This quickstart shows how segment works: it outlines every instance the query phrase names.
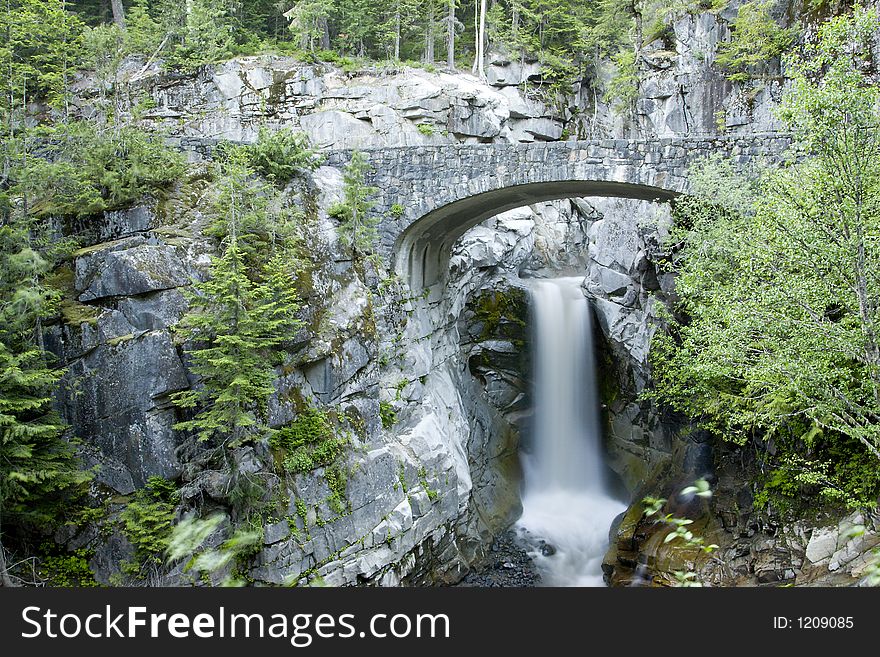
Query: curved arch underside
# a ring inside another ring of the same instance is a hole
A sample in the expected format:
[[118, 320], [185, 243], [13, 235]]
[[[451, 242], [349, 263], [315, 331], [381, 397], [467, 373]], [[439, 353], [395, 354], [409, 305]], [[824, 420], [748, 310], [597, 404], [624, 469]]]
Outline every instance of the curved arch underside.
[[679, 196], [680, 192], [647, 185], [610, 181], [569, 180], [571, 181], [539, 182], [505, 187], [465, 197], [437, 208], [414, 221], [397, 239], [393, 252], [394, 269], [416, 290], [438, 283], [446, 271], [452, 246], [468, 230], [483, 221], [505, 211], [539, 202], [578, 197], [611, 197], [653, 201], [669, 201]]

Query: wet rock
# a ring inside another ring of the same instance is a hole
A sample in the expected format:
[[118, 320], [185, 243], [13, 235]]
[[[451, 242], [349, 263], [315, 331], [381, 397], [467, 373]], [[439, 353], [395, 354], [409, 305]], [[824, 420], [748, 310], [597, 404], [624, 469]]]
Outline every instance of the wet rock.
[[499, 535], [492, 543], [488, 551], [492, 559], [483, 563], [467, 574], [457, 586], [474, 587], [527, 587], [540, 585], [540, 578], [533, 562], [517, 538], [514, 531], [510, 530]]

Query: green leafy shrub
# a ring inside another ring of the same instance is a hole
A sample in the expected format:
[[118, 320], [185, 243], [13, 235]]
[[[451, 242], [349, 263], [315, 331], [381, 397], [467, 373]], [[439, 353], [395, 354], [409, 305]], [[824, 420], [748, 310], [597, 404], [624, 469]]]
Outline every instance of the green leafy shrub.
[[305, 171], [312, 171], [320, 165], [323, 156], [310, 148], [307, 134], [295, 132], [288, 128], [276, 131], [260, 127], [257, 143], [241, 147], [250, 166], [275, 184], [283, 184]]
[[[89, 567], [88, 562], [92, 555], [91, 551], [85, 548], [81, 548], [72, 553], [62, 554], [47, 554], [39, 559], [39, 564], [36, 572], [48, 587], [74, 587], [78, 588], [89, 587], [98, 587], [99, 583], [95, 580], [94, 575]], [[48, 550], [53, 551], [57, 548], [53, 545]]]
[[880, 271], [880, 134], [877, 129], [880, 92], [870, 81], [871, 42], [880, 23], [876, 12], [857, 8], [852, 15], [829, 20], [820, 28], [817, 42], [789, 62], [793, 80], [781, 103], [780, 116], [789, 124], [804, 157], [788, 166], [761, 172], [755, 181], [732, 175], [732, 165], [712, 166], [713, 175], [692, 175], [693, 197], [676, 204], [668, 249], [679, 301], [664, 322], [669, 330], [656, 332], [650, 353], [657, 395], [722, 440], [753, 446], [765, 478], [755, 502], [806, 513], [819, 502], [852, 508], [875, 505], [880, 489], [880, 339], [876, 330]]
[[380, 401], [380, 417], [383, 428], [390, 429], [397, 423], [397, 413], [392, 403], [384, 401]]
[[289, 425], [276, 430], [270, 438], [270, 446], [282, 453], [284, 469], [294, 473], [307, 473], [319, 467], [332, 465], [341, 454], [347, 442], [345, 438], [338, 436], [329, 413], [322, 409], [310, 408], [299, 414]]
[[[233, 563], [244, 564], [259, 552], [262, 547], [264, 531], [260, 522], [237, 528], [228, 539], [224, 541], [216, 548], [207, 548], [203, 547], [205, 541], [223, 526], [225, 518], [222, 514], [215, 514], [205, 518], [187, 518], [176, 525], [171, 533], [168, 543], [167, 560], [169, 564], [185, 560], [184, 572], [193, 571], [204, 581], [210, 581], [209, 577]], [[233, 569], [220, 583], [221, 586], [240, 586], [246, 583]]]
[[130, 126], [100, 128], [88, 122], [75, 122], [55, 128], [41, 128], [33, 135], [42, 145], [36, 155], [29, 158], [24, 168], [14, 174], [17, 181], [12, 193], [28, 199], [31, 212], [40, 217], [59, 215], [82, 217], [131, 205], [150, 195], [158, 196], [183, 175], [186, 165], [184, 157], [164, 144], [158, 136]]
[[331, 492], [329, 503], [332, 510], [336, 513], [342, 515], [346, 510], [346, 498], [347, 476], [346, 470], [337, 464], [333, 464], [327, 468], [325, 475], [325, 479]]
[[424, 466], [420, 466], [417, 472], [419, 482], [424, 490], [428, 498], [432, 502], [437, 499], [439, 495], [439, 491], [433, 489], [428, 486], [427, 476], [428, 476], [426, 468]]
[[130, 572], [137, 572], [143, 563], [162, 564], [162, 556], [168, 547], [175, 515], [175, 507], [179, 500], [179, 495], [175, 484], [160, 477], [150, 477], [145, 487], [135, 493], [132, 500], [119, 515], [122, 526], [122, 531], [135, 548], [135, 556], [137, 563], [131, 565]]

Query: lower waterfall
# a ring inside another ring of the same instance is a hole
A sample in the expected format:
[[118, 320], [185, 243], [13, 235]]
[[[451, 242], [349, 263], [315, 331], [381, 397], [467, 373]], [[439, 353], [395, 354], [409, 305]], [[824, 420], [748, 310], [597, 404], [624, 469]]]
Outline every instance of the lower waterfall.
[[530, 552], [546, 586], [604, 586], [600, 565], [608, 545], [608, 532], [613, 519], [627, 507], [611, 495], [604, 464], [595, 371], [590, 306], [581, 289], [581, 277], [533, 280], [531, 290], [534, 339], [535, 419], [531, 453], [523, 454], [524, 487], [523, 492], [523, 513], [517, 525], [531, 547]]

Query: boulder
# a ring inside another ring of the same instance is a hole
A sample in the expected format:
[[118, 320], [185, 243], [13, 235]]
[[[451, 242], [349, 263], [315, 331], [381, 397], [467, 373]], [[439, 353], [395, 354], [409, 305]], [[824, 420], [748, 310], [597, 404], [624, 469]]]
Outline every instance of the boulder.
[[448, 128], [450, 132], [464, 136], [478, 137], [484, 139], [488, 139], [498, 136], [501, 131], [501, 122], [498, 116], [493, 112], [478, 108], [472, 105], [456, 105], [450, 110]]
[[100, 225], [99, 234], [100, 241], [104, 242], [148, 231], [155, 228], [159, 225], [153, 204], [141, 204], [131, 208], [103, 213], [103, 219]]
[[188, 285], [191, 280], [190, 274], [174, 247], [153, 243], [143, 243], [129, 248], [119, 248], [115, 245], [108, 248], [77, 257], [75, 268], [75, 287], [79, 293], [78, 300], [84, 302], [110, 297], [131, 296]]
[[534, 119], [543, 117], [548, 114], [548, 109], [542, 102], [532, 99], [525, 95], [516, 87], [506, 86], [499, 90], [507, 101], [509, 113], [511, 119]]
[[182, 293], [176, 289], [168, 289], [136, 297], [127, 297], [121, 300], [117, 306], [118, 310], [126, 319], [131, 326], [138, 330], [149, 331], [167, 328], [177, 323], [189, 306]]
[[624, 296], [628, 290], [634, 283], [631, 277], [608, 268], [597, 266], [591, 268], [586, 283], [586, 287], [589, 292], [594, 295], [604, 295], [612, 298]]
[[830, 527], [826, 528], [818, 528], [814, 529], [806, 548], [806, 558], [813, 564], [829, 559], [835, 552], [837, 547], [838, 535], [837, 527]]
[[[511, 121], [512, 135], [519, 141], [555, 141], [560, 139], [563, 133], [563, 129], [560, 122], [548, 118], [540, 117]], [[523, 139], [521, 135], [528, 135]]]

